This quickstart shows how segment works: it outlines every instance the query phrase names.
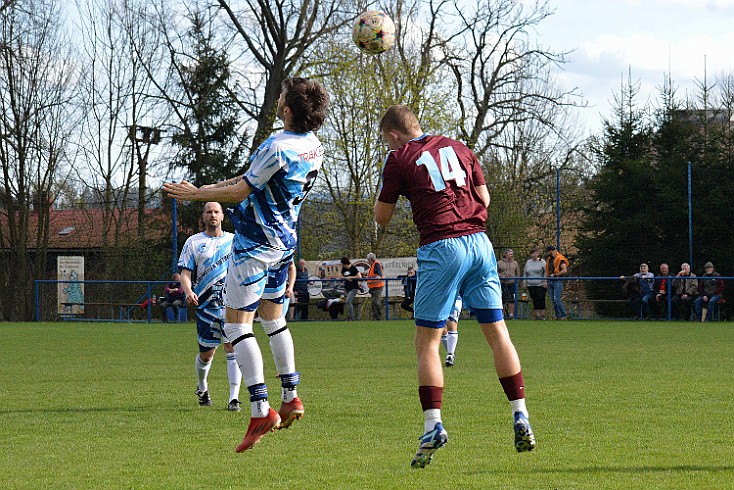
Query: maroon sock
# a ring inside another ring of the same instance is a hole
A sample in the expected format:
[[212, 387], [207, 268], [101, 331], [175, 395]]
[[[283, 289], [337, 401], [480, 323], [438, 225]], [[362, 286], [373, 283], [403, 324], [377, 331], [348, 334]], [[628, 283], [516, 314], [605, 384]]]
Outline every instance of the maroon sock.
[[423, 411], [430, 409], [441, 409], [443, 387], [431, 386], [419, 386], [419, 396]]
[[509, 401], [511, 401], [525, 398], [524, 382], [522, 372], [519, 372], [512, 376], [501, 378], [499, 380], [506, 395]]

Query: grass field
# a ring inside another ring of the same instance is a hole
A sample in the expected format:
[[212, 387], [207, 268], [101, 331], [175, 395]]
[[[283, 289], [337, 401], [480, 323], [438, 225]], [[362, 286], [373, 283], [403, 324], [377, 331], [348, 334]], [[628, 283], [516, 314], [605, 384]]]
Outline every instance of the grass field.
[[[223, 353], [218, 354], [209, 378], [214, 407], [200, 408], [195, 399], [194, 357], [196, 352], [194, 324], [0, 324], [0, 483], [7, 488], [261, 488], [265, 489], [380, 488], [496, 488], [527, 489], [734, 488], [732, 355], [734, 351], [734, 325], [725, 323], [689, 324], [658, 322], [511, 322], [510, 331], [523, 363], [530, 414], [539, 447], [531, 453], [514, 453], [509, 406], [491, 367], [490, 353], [474, 321], [464, 321], [461, 326], [456, 366], [446, 371], [443, 418], [451, 440], [424, 471], [409, 468], [422, 428], [412, 344], [414, 328], [410, 322], [292, 324], [307, 415], [290, 429], [266, 435], [255, 449], [239, 455], [232, 451], [245, 432], [246, 416], [225, 411], [228, 391]], [[266, 373], [276, 374], [259, 326], [255, 326], [266, 360]], [[272, 401], [278, 408], [279, 382], [268, 378]]]

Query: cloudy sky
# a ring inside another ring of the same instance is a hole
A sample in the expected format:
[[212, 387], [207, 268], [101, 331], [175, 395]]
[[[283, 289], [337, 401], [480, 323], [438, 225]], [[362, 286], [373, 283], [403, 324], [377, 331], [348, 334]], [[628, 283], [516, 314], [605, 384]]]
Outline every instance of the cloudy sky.
[[640, 82], [640, 102], [655, 98], [666, 74], [670, 73], [681, 98], [687, 93], [696, 93], [695, 79], [702, 79], [707, 71], [709, 82], [722, 73], [734, 74], [734, 0], [549, 0], [549, 5], [555, 9], [555, 14], [543, 22], [538, 29], [541, 43], [555, 51], [573, 51], [559, 78], [566, 87], [578, 87], [591, 107], [579, 110], [581, 123], [592, 133], [600, 130], [602, 117], [610, 117], [614, 95], [619, 93], [621, 78], [627, 79], [628, 68], [632, 70], [632, 80]]

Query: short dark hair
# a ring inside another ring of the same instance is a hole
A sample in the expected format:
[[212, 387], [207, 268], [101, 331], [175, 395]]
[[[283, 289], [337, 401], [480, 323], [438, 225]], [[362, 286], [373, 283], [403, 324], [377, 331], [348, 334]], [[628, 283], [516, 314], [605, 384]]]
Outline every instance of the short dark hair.
[[348, 265], [350, 264], [350, 259], [347, 257], [345, 256], [341, 258], [341, 264]]
[[382, 131], [386, 131], [395, 130], [401, 133], [406, 134], [415, 131], [420, 130], [420, 125], [417, 117], [409, 107], [404, 105], [393, 105], [387, 109], [380, 122], [379, 129]]
[[291, 110], [293, 117], [291, 122], [294, 130], [298, 132], [302, 132], [317, 131], [323, 124], [326, 116], [326, 112], [329, 104], [329, 96], [322, 84], [316, 81], [298, 77], [291, 78], [289, 77], [282, 82], [282, 88], [285, 92], [285, 105]]

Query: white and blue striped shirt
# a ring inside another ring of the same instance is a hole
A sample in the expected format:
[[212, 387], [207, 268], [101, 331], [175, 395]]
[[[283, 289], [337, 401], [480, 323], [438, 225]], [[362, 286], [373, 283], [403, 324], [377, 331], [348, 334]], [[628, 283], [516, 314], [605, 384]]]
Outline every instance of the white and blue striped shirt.
[[245, 251], [262, 246], [278, 250], [291, 250], [295, 248], [297, 239], [296, 228], [301, 204], [314, 183], [323, 162], [324, 149], [320, 141], [312, 132], [304, 133], [282, 131], [274, 134], [262, 143], [250, 158], [250, 167], [243, 177], [252, 189], [250, 196], [237, 206], [228, 212], [237, 232], [234, 243], [235, 251]]
[[221, 237], [208, 236], [205, 232], [201, 232], [188, 238], [185, 243], [178, 262], [178, 268], [190, 270], [192, 278], [192, 289], [199, 299], [198, 309], [215, 309], [224, 307], [221, 300], [221, 290], [227, 271], [228, 262], [231, 252], [234, 234], [225, 231]]

